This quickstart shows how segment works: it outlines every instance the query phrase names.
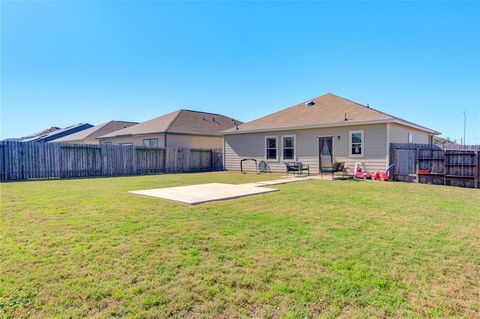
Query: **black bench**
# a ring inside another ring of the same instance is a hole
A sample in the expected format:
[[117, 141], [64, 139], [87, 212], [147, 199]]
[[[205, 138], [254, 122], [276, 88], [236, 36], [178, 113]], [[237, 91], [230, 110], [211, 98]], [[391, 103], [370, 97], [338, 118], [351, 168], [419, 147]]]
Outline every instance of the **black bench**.
[[284, 162], [284, 163], [286, 166], [286, 173], [288, 176], [289, 172], [293, 172], [294, 174], [295, 175], [303, 173], [305, 171], [307, 172], [307, 176], [309, 176], [309, 166], [308, 164], [304, 164], [301, 162]]

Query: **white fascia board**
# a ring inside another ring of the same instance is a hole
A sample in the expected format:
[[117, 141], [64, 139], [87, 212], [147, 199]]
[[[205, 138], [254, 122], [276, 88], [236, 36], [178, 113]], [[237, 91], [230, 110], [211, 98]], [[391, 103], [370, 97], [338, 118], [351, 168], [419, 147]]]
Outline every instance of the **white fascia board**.
[[430, 129], [411, 123], [395, 119], [390, 119], [386, 120], [376, 120], [366, 121], [352, 122], [338, 123], [340, 122], [323, 124], [288, 127], [269, 128], [261, 129], [247, 130], [225, 131], [221, 132], [222, 135], [231, 135], [240, 134], [255, 133], [264, 132], [283, 131], [287, 131], [309, 129], [321, 128], [336, 127], [353, 126], [362, 125], [381, 124], [394, 123], [415, 128], [419, 130], [425, 131], [434, 134], [439, 134], [439, 132]]

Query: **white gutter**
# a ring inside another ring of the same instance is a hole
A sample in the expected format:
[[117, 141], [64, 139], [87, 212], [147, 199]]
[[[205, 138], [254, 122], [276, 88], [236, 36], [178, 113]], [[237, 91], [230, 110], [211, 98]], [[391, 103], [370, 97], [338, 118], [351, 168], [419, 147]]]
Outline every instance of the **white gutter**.
[[376, 120], [353, 122], [348, 122], [350, 121], [342, 122], [331, 123], [321, 124], [300, 126], [286, 127], [268, 128], [262, 129], [245, 130], [225, 131], [221, 132], [222, 135], [230, 135], [252, 133], [262, 132], [283, 131], [310, 129], [320, 128], [335, 127], [351, 126], [358, 125], [363, 125], [380, 124], [393, 123], [415, 128], [419, 130], [425, 131], [435, 135], [440, 134], [440, 132], [435, 131], [415, 124], [403, 121], [396, 119], [389, 119], [385, 120]]

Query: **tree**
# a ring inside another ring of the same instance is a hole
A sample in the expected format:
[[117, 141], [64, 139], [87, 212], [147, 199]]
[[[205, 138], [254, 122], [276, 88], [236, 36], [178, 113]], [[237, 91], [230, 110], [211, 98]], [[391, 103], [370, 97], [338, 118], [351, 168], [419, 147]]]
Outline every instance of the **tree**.
[[458, 144], [456, 140], [457, 139], [451, 139], [450, 137], [434, 136], [434, 144], [444, 145], [445, 144]]

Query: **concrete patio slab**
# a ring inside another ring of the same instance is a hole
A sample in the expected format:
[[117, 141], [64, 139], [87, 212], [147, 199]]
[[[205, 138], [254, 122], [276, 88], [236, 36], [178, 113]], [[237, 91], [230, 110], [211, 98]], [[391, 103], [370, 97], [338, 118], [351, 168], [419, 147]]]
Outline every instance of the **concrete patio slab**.
[[193, 205], [207, 202], [232, 199], [251, 195], [260, 194], [278, 191], [278, 189], [259, 187], [252, 184], [241, 184], [237, 185], [220, 183], [210, 183], [205, 184], [155, 189], [132, 191], [128, 191], [131, 193], [147, 196], [172, 200], [181, 202]]
[[265, 186], [277, 185], [282, 184], [292, 183], [294, 182], [305, 181], [311, 179], [311, 177], [288, 177], [288, 178], [273, 180], [269, 181], [265, 181], [253, 183], [250, 184], [260, 187]]

